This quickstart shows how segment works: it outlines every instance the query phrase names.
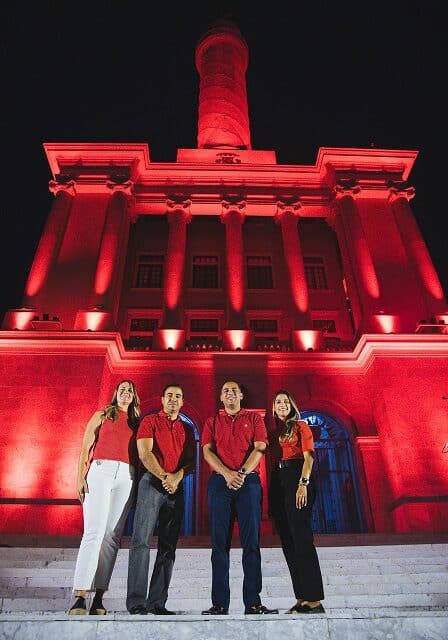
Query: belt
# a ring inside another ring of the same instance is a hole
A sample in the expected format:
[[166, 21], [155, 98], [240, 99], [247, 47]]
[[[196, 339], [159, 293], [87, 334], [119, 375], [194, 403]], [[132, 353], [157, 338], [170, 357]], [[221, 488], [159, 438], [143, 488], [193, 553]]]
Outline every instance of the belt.
[[297, 459], [280, 460], [277, 465], [278, 469], [281, 469], [289, 467], [298, 467], [303, 464], [303, 459], [295, 458]]
[[[249, 472], [245, 473], [247, 474], [245, 475], [258, 474], [258, 471], [254, 471], [256, 470]], [[220, 473], [216, 471], [213, 470], [212, 473], [214, 473], [218, 475], [220, 475]], [[236, 468], [234, 471], [238, 471]]]

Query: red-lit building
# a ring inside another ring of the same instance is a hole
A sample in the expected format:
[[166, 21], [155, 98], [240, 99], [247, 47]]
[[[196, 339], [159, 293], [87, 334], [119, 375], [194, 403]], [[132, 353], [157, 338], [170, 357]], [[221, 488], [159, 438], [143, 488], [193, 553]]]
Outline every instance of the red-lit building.
[[[75, 496], [75, 476], [82, 432], [92, 412], [107, 402], [116, 383], [124, 377], [135, 380], [145, 414], [160, 408], [160, 392], [165, 383], [177, 381], [185, 388], [183, 415], [199, 440], [204, 419], [218, 409], [220, 385], [230, 377], [245, 386], [245, 407], [264, 413], [268, 424], [274, 391], [285, 387], [295, 395], [316, 439], [320, 499], [315, 511], [315, 530], [321, 532], [383, 532], [446, 531], [448, 518], [448, 457], [444, 450], [448, 433], [448, 308], [440, 282], [412, 212], [412, 170], [418, 151], [365, 148], [320, 148], [314, 165], [277, 165], [275, 150], [252, 150], [246, 91], [247, 45], [236, 26], [220, 21], [200, 39], [196, 49], [196, 64], [200, 80], [197, 149], [178, 149], [176, 163], [153, 163], [147, 143], [46, 143], [44, 147], [53, 177], [50, 183], [54, 201], [30, 271], [21, 308], [6, 312], [0, 337], [2, 409], [0, 415], [2, 456], [0, 504], [2, 533], [80, 534], [83, 514]], [[206, 484], [209, 470], [203, 462], [198, 442], [197, 471], [188, 484], [185, 534], [207, 534]], [[265, 490], [263, 531], [270, 532]], [[262, 467], [262, 480], [266, 488], [268, 471]]]

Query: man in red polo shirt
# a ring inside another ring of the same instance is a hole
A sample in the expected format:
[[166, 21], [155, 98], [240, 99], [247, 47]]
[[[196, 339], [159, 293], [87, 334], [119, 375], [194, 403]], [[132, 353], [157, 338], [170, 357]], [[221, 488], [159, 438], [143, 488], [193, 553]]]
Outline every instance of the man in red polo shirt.
[[[165, 387], [161, 395], [162, 408], [160, 412], [146, 416], [142, 421], [137, 432], [137, 445], [139, 457], [146, 470], [139, 482], [135, 515], [129, 557], [126, 607], [131, 614], [142, 614], [171, 615], [175, 613], [165, 608], [175, 558], [175, 554], [184, 512], [183, 478], [194, 469], [195, 442], [192, 430], [183, 423], [179, 416], [179, 412], [183, 404], [183, 391], [179, 384], [170, 384]], [[158, 522], [158, 548], [148, 592], [151, 538]]]
[[250, 412], [241, 408], [242, 392], [239, 383], [229, 380], [222, 386], [220, 398], [225, 411], [207, 419], [204, 425], [201, 441], [205, 460], [212, 470], [208, 483], [208, 500], [212, 545], [212, 605], [210, 609], [201, 612], [205, 615], [220, 615], [228, 613], [230, 599], [229, 576], [229, 552], [234, 516], [238, 519], [241, 545], [243, 550], [242, 561], [244, 577], [243, 584], [243, 598], [246, 614], [278, 614], [278, 609], [269, 609], [261, 604], [260, 595], [262, 588], [261, 557], [259, 541], [262, 489], [257, 469], [266, 449], [268, 440], [266, 426], [258, 412]]

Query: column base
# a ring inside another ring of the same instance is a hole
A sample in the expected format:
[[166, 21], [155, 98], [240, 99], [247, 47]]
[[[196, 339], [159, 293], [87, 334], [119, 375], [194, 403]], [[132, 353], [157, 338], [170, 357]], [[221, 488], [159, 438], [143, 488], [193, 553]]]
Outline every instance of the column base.
[[252, 331], [244, 329], [240, 330], [236, 329], [228, 329], [222, 331], [223, 337], [223, 349], [233, 351], [245, 351], [253, 349], [254, 343]]
[[305, 329], [292, 330], [291, 337], [292, 346], [294, 351], [309, 351], [307, 352], [318, 351], [321, 349], [323, 342], [323, 335], [321, 330]]
[[184, 329], [165, 329], [161, 328], [154, 331], [153, 338], [153, 351], [182, 351], [185, 349], [186, 333]]

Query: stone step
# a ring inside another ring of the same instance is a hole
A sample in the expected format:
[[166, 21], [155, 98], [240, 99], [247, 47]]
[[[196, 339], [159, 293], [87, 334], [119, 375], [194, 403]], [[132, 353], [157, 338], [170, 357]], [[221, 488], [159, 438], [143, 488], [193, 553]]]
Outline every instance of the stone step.
[[310, 616], [291, 615], [263, 616], [254, 620], [252, 616], [244, 616], [239, 612], [229, 616], [209, 617], [198, 615], [180, 615], [167, 618], [152, 616], [107, 615], [101, 618], [80, 615], [75, 619], [64, 614], [29, 615], [13, 614], [0, 616], [0, 637], [4, 640], [26, 640], [31, 639], [60, 640], [64, 638], [87, 638], [91, 640], [122, 640], [126, 638], [134, 640], [197, 640], [201, 639], [216, 640], [234, 640], [238, 638], [249, 638], [253, 640], [264, 640], [276, 638], [318, 638], [322, 640], [368, 640], [383, 638], [390, 640], [445, 640], [448, 635], [448, 617], [446, 612], [439, 611], [383, 610], [380, 617], [376, 611], [366, 609], [348, 610]]
[[[318, 548], [325, 588], [325, 611], [362, 608], [368, 610], [409, 608], [413, 610], [442, 609], [448, 607], [448, 544], [421, 544], [417, 545], [390, 545], [371, 547], [330, 547]], [[66, 612], [72, 600], [71, 588], [77, 549], [4, 548], [0, 550], [1, 604], [1, 612]], [[210, 549], [183, 549], [178, 549], [168, 605], [176, 610], [195, 613], [210, 606], [210, 586], [211, 578]], [[262, 548], [263, 576], [262, 600], [285, 611], [293, 602], [290, 581], [281, 548]], [[109, 592], [105, 596], [105, 607], [112, 613], [125, 612], [125, 607], [128, 549], [120, 549]], [[241, 593], [242, 589], [241, 549], [232, 548], [230, 552], [230, 583], [232, 595], [231, 611], [236, 613], [242, 609]], [[151, 568], [156, 554], [154, 549], [151, 553]]]
[[[233, 640], [238, 637], [260, 640], [284, 637], [299, 638], [312, 636], [324, 640], [369, 640], [376, 638], [419, 640], [448, 638], [448, 543], [436, 543], [317, 547], [325, 586], [325, 613], [312, 616], [290, 615], [286, 613], [294, 601], [289, 576], [281, 549], [277, 547], [262, 547], [263, 579], [262, 601], [268, 606], [279, 608], [279, 615], [253, 617], [243, 615], [241, 549], [237, 547], [230, 550], [230, 572], [231, 602], [228, 616], [216, 617], [201, 616], [201, 610], [210, 607], [211, 553], [209, 548], [178, 548], [177, 555], [167, 606], [178, 613], [175, 617], [139, 616], [132, 617], [125, 611], [128, 548], [120, 548], [109, 590], [103, 599], [109, 614], [103, 617], [81, 616], [74, 618], [66, 613], [73, 601], [72, 582], [78, 548], [0, 547], [0, 639], [44, 638], [48, 640], [58, 640], [62, 637], [94, 640], [131, 638], [136, 640], [167, 639], [197, 640], [203, 638]], [[150, 571], [156, 555], [154, 548], [151, 552]]]

